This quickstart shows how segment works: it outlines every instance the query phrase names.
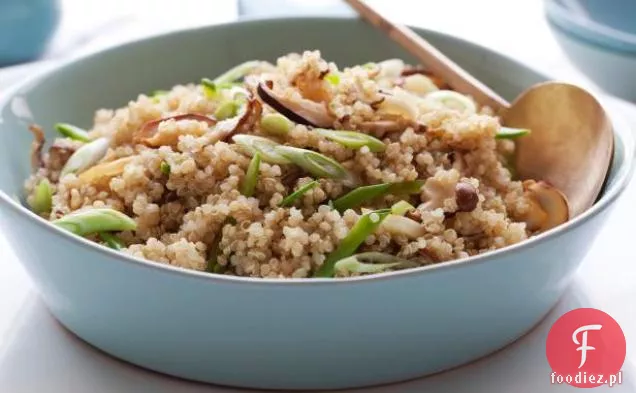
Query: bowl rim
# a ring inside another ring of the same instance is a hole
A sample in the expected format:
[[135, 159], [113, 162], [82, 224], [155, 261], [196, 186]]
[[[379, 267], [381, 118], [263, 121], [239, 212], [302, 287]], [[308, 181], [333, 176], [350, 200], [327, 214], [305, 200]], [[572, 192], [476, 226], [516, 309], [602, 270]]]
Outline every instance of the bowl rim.
[[572, 35], [588, 43], [597, 45], [607, 50], [611, 50], [631, 54], [636, 53], [636, 34], [632, 34], [595, 21], [589, 18], [582, 16], [575, 15], [564, 8], [555, 0], [545, 0], [546, 13], [548, 21], [568, 34]]
[[[92, 252], [98, 252], [110, 258], [139, 267], [157, 270], [164, 273], [180, 275], [193, 279], [203, 279], [214, 283], [239, 284], [257, 284], [269, 286], [290, 286], [339, 285], [371, 283], [380, 280], [403, 278], [408, 276], [438, 273], [452, 269], [469, 268], [474, 265], [486, 263], [500, 257], [516, 253], [540, 245], [546, 241], [560, 236], [582, 225], [608, 208], [623, 192], [629, 183], [633, 174], [636, 149], [633, 136], [627, 131], [631, 128], [623, 118], [603, 104], [603, 100], [598, 100], [610, 114], [610, 120], [614, 126], [615, 144], [617, 140], [622, 146], [623, 158], [614, 176], [612, 187], [604, 190], [603, 194], [592, 207], [573, 219], [547, 231], [518, 243], [470, 257], [447, 261], [436, 264], [402, 270], [356, 277], [330, 278], [263, 278], [214, 274], [156, 262], [111, 249], [71, 233], [40, 217], [11, 197], [4, 191], [0, 189], [0, 202], [14, 210], [18, 217], [28, 220], [55, 236], [65, 239]], [[107, 55], [116, 51], [131, 49], [146, 42], [160, 40], [169, 36], [184, 35], [207, 30], [223, 29], [229, 26], [260, 24], [275, 26], [286, 22], [300, 20], [327, 23], [356, 20], [356, 17], [326, 16], [282, 16], [271, 18], [248, 18], [213, 25], [201, 26], [162, 33], [148, 37], [140, 38], [85, 54], [73, 56], [63, 61], [45, 66], [39, 71], [8, 88], [0, 101], [0, 109], [9, 105], [19, 92], [55, 74], [57, 71], [89, 59]], [[448, 34], [420, 27], [410, 26], [414, 31], [446, 38], [476, 48], [485, 53], [497, 56], [519, 67], [527, 69], [543, 77], [547, 75], [504, 54], [467, 40]]]

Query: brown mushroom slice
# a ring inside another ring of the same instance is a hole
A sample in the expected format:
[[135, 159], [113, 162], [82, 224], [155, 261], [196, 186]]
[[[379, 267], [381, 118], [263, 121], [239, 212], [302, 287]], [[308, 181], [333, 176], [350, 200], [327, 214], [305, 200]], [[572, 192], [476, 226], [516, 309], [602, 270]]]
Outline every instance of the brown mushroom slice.
[[174, 133], [159, 133], [158, 130], [160, 123], [169, 120], [173, 120], [177, 121], [182, 120], [192, 120], [206, 122], [211, 127], [217, 123], [216, 119], [200, 114], [191, 113], [185, 114], [176, 115], [147, 122], [133, 135], [133, 143], [140, 143], [152, 147], [157, 147], [165, 145], [172, 145], [178, 142], [178, 137], [182, 134]]
[[251, 99], [239, 109], [239, 113], [234, 117], [229, 119], [218, 122], [213, 129], [210, 135], [209, 143], [214, 143], [223, 140], [227, 140], [235, 134], [247, 132], [251, 130], [256, 122], [259, 121], [262, 111], [262, 107], [259, 101], [255, 99]]
[[42, 150], [45, 143], [46, 142], [43, 130], [41, 127], [35, 124], [29, 125], [29, 130], [33, 133], [34, 137], [31, 147], [31, 164], [33, 173], [39, 169], [39, 168], [43, 167]]
[[366, 121], [359, 124], [355, 127], [360, 130], [369, 133], [373, 133], [376, 135], [382, 136], [388, 133], [398, 132], [402, 132], [409, 126], [406, 122], [402, 121], [394, 120], [378, 120], [374, 121]]
[[49, 169], [54, 170], [61, 170], [64, 166], [68, 160], [77, 149], [80, 142], [68, 139], [67, 137], [62, 139], [56, 139], [51, 146], [48, 151], [48, 157], [46, 160], [46, 164]]
[[569, 219], [569, 206], [566, 197], [556, 188], [544, 181], [525, 180], [523, 184], [525, 190], [531, 206], [528, 212], [523, 219], [527, 224], [528, 228], [532, 231], [544, 232], [568, 221]]
[[301, 124], [314, 127], [325, 128], [329, 128], [333, 125], [334, 119], [330, 114], [324, 103], [315, 102], [307, 99], [299, 98], [294, 99], [277, 93], [273, 90], [273, 81], [266, 81], [258, 83], [257, 93], [261, 100], [292, 121]]
[[128, 156], [112, 161], [99, 164], [90, 168], [83, 172], [78, 176], [79, 180], [86, 184], [97, 184], [105, 182], [103, 181], [108, 181], [113, 177], [120, 175], [124, 172], [125, 167], [133, 161], [134, 156]]

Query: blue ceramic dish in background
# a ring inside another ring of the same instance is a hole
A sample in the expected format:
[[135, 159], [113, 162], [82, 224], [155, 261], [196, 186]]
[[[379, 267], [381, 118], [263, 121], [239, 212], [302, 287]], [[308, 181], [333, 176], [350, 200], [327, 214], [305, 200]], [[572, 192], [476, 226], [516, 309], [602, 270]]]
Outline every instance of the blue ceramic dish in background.
[[60, 13], [58, 0], [0, 0], [0, 67], [31, 61], [36, 59], [44, 53], [58, 25]]
[[[240, 387], [301, 390], [359, 387], [405, 380], [455, 367], [488, 354], [519, 338], [537, 324], [559, 300], [633, 173], [634, 146], [630, 131], [615, 117], [615, 151], [608, 183], [601, 198], [591, 209], [566, 224], [517, 245], [464, 260], [372, 276], [343, 279], [262, 279], [205, 274], [130, 257], [60, 230], [20, 205], [23, 182], [30, 172], [29, 154], [32, 136], [26, 128], [33, 121], [45, 127], [49, 141], [54, 137], [53, 124], [62, 120], [89, 127], [96, 109], [121, 107], [141, 93], [197, 81], [204, 76], [214, 76], [249, 58], [273, 61], [280, 55], [318, 48], [325, 58], [344, 66], [397, 57], [414, 62], [396, 43], [363, 21], [347, 18], [283, 18], [248, 21], [178, 32], [131, 43], [67, 63], [14, 88], [0, 100], [0, 226], [51, 312], [63, 325], [89, 343], [114, 356], [150, 369], [188, 379]], [[533, 84], [549, 78], [489, 50], [452, 37], [421, 29], [415, 29], [466, 69], [510, 100]]]
[[636, 22], [636, 0], [613, 0], [609, 1], [591, 0], [545, 0], [545, 10], [548, 22], [558, 42], [575, 66], [609, 94], [636, 102]]

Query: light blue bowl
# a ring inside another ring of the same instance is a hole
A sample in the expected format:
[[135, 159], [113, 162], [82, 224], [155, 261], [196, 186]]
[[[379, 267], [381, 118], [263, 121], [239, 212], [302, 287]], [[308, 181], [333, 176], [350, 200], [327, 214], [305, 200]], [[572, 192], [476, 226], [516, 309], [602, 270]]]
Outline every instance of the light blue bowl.
[[[32, 138], [26, 127], [34, 121], [44, 126], [53, 139], [52, 124], [62, 120], [88, 127], [97, 108], [122, 106], [138, 94], [215, 75], [242, 61], [255, 58], [273, 61], [278, 55], [310, 48], [320, 49], [325, 57], [345, 66], [394, 57], [414, 61], [385, 36], [358, 19], [307, 18], [249, 21], [175, 33], [129, 44], [71, 62], [19, 86], [0, 101], [0, 225], [51, 312], [66, 327], [92, 345], [116, 357], [150, 369], [188, 379], [243, 387], [281, 389], [317, 389], [358, 387], [405, 380], [458, 366], [490, 353], [519, 338], [541, 320], [560, 298], [633, 172], [634, 145], [629, 130], [616, 121], [616, 147], [611, 174], [604, 193], [593, 208], [566, 224], [521, 244], [466, 260], [375, 276], [346, 279], [259, 279], [209, 275], [131, 258], [62, 231], [38, 217], [15, 200], [29, 171], [29, 149]], [[419, 29], [422, 34], [475, 75], [510, 99], [532, 84], [548, 78], [491, 51], [452, 37]]]
[[58, 0], [0, 0], [0, 67], [34, 60], [43, 54], [57, 28], [60, 16], [60, 12]]
[[596, 0], [545, 0], [545, 11], [551, 30], [566, 54], [577, 68], [608, 93], [632, 101], [636, 101], [636, 22], [636, 2], [629, 0], [600, 1]]

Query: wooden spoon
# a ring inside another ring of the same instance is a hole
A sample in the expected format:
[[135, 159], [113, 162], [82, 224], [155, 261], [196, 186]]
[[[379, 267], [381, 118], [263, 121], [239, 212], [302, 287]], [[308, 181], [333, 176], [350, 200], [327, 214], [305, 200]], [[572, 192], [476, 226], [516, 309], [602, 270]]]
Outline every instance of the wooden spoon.
[[613, 128], [609, 118], [600, 104], [590, 93], [572, 84], [557, 82], [548, 82], [535, 85], [523, 92], [511, 104], [449, 59], [421, 37], [408, 28], [391, 22], [360, 0], [344, 0], [351, 6], [367, 21], [385, 33], [415, 57], [434, 74], [445, 79], [449, 86], [459, 92], [473, 97], [479, 104], [491, 107], [501, 118], [503, 125], [510, 127], [531, 129], [530, 134], [516, 140], [515, 167], [520, 178], [543, 180], [559, 189], [567, 197], [570, 218], [576, 217], [594, 204], [606, 179], [613, 153]]

